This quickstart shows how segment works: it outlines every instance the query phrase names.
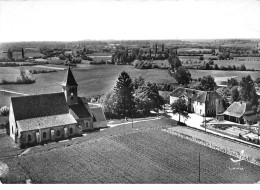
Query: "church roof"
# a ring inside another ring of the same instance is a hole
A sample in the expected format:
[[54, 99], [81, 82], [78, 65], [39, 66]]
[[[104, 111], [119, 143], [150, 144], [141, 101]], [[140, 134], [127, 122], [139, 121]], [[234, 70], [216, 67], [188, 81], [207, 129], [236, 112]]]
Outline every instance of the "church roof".
[[91, 117], [92, 117], [92, 116], [88, 110], [88, 109], [84, 103], [84, 99], [80, 97], [78, 97], [77, 102], [76, 104], [67, 105], [69, 106], [69, 110], [70, 112], [74, 117], [76, 119]]
[[71, 67], [68, 67], [67, 74], [65, 76], [63, 81], [61, 85], [64, 86], [78, 86], [78, 85], [74, 77], [70, 68]]
[[106, 121], [106, 119], [103, 111], [101, 107], [92, 107], [90, 108], [92, 113], [93, 114], [96, 121], [97, 122], [102, 121]]
[[17, 121], [17, 126], [20, 130], [21, 131], [27, 131], [31, 130], [48, 128], [52, 127], [65, 125], [76, 124], [77, 122], [71, 114], [68, 113], [66, 114], [55, 115], [42, 117], [28, 119], [22, 120]]
[[15, 97], [11, 97], [11, 103], [13, 108], [14, 116], [16, 120], [23, 120], [33, 118], [34, 118], [57, 115], [69, 113], [69, 109], [66, 102], [65, 96], [66, 95], [62, 92], [58, 93], [44, 94], [25, 96]]

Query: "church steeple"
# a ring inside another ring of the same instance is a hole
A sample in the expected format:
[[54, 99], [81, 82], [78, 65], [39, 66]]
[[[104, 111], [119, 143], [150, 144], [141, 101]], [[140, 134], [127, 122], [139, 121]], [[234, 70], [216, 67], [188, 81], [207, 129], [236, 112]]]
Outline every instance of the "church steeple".
[[68, 104], [73, 104], [77, 103], [77, 87], [78, 85], [74, 77], [70, 68], [69, 66], [67, 72], [67, 73], [64, 78], [63, 82], [61, 83], [63, 90], [63, 91], [65, 94], [66, 100]]

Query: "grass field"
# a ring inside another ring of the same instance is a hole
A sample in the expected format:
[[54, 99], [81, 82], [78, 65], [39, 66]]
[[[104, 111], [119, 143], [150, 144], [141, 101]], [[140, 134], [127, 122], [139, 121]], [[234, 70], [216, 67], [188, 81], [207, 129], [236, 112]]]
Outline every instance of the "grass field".
[[241, 80], [242, 77], [249, 75], [251, 75], [251, 78], [254, 80], [260, 76], [260, 71], [228, 71], [210, 70], [189, 70], [192, 76], [192, 78], [202, 78], [203, 76], [210, 75], [213, 77], [222, 77], [233, 76], [237, 76], [236, 80]]
[[[133, 66], [121, 65], [98, 65], [78, 64], [81, 67], [73, 68], [73, 72], [76, 79], [78, 83], [79, 96], [89, 97], [104, 94], [115, 86], [117, 78], [122, 71], [126, 71], [133, 78], [138, 77], [140, 74], [147, 81], [159, 83], [173, 83], [176, 81], [169, 75], [167, 70], [153, 69], [142, 70], [134, 68]], [[4, 89], [22, 93], [31, 94], [35, 94], [55, 92], [61, 92], [61, 87], [60, 83], [62, 82], [65, 75], [66, 71], [59, 71], [54, 73], [46, 73], [34, 75], [36, 79], [36, 83], [28, 85], [0, 85], [0, 89]], [[195, 70], [190, 70], [191, 75], [192, 73], [192, 78], [198, 78], [206, 75], [210, 75], [214, 77], [233, 76], [238, 76], [238, 80], [244, 76], [251, 75], [253, 80], [260, 76], [260, 72], [240, 71], [217, 71]], [[0, 67], [0, 81], [3, 77], [8, 80], [15, 80], [15, 79], [19, 73], [19, 67]], [[9, 97], [5, 94], [0, 93], [0, 106], [9, 101]], [[37, 67], [24, 67], [28, 69], [36, 68]]]
[[[175, 80], [171, 77], [169, 75], [166, 70], [148, 69], [150, 70], [141, 70], [137, 69], [132, 66], [120, 65], [86, 65], [86, 67], [81, 67], [73, 69], [73, 73], [78, 83], [79, 96], [93, 96], [103, 94], [112, 89], [115, 85], [117, 79], [121, 72], [124, 71], [128, 72], [132, 78], [142, 75], [147, 81], [159, 83], [173, 83]], [[0, 85], [0, 89], [2, 88], [13, 91], [17, 92], [33, 94], [38, 93], [60, 92], [62, 88], [60, 84], [62, 82], [65, 75], [66, 71], [59, 71], [54, 73], [46, 73], [34, 75], [36, 79], [36, 83], [28, 85]], [[11, 68], [13, 67], [6, 67], [0, 68], [0, 81], [2, 76], [6, 78], [11, 78], [15, 79], [17, 74], [19, 73], [19, 67]], [[2, 98], [0, 93], [0, 95], [0, 101]]]
[[15, 156], [15, 150], [18, 154], [22, 152], [14, 148], [6, 148], [10, 145], [0, 144], [0, 149], [5, 148], [8, 157], [3, 157], [0, 154], [0, 161], [9, 164], [10, 172], [7, 178], [9, 182], [16, 182], [21, 183], [26, 179], [30, 178], [33, 183], [140, 183], [198, 183], [198, 154], [200, 151], [201, 157], [201, 183], [255, 183], [259, 181], [260, 167], [242, 161], [241, 166], [244, 170], [232, 170], [233, 165], [228, 155], [162, 131], [164, 127], [172, 127], [176, 126], [176, 121], [164, 118], [163, 119], [145, 122], [135, 123], [133, 130], [130, 124], [123, 125], [103, 130], [96, 133], [90, 133], [85, 136], [66, 141], [40, 146], [32, 147], [30, 151], [24, 155], [19, 157], [11, 157], [11, 155]]
[[149, 130], [147, 131], [123, 134], [97, 139], [80, 144], [62, 148], [20, 157], [20, 164], [27, 172], [34, 183], [131, 183], [198, 183], [198, 152], [201, 152], [201, 183], [254, 183], [259, 180], [260, 168], [242, 161], [243, 171], [237, 170], [230, 170], [232, 163], [229, 156], [227, 155], [180, 138], [159, 130]]

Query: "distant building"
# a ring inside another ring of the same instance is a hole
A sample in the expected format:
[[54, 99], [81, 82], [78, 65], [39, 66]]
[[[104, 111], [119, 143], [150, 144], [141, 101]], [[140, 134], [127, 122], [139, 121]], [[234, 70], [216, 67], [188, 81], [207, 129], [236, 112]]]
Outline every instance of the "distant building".
[[221, 95], [214, 91], [203, 91], [192, 89], [179, 87], [170, 94], [170, 104], [171, 104], [178, 99], [181, 98], [185, 99], [188, 105], [189, 109], [190, 112], [195, 113], [202, 116], [215, 116], [219, 113], [223, 111], [223, 105], [222, 101], [223, 99]]
[[106, 119], [101, 107], [95, 108], [90, 108], [85, 97], [78, 97], [77, 85], [78, 85], [69, 67], [67, 73], [61, 85], [64, 92], [56, 93], [35, 95], [16, 97], [11, 98], [9, 117], [10, 131], [10, 135], [19, 146], [31, 145], [70, 138], [74, 136], [82, 135], [82, 131], [94, 130], [107, 127]]
[[227, 109], [223, 114], [224, 115], [224, 119], [229, 121], [234, 122], [241, 124], [255, 124], [260, 121], [260, 115], [258, 115], [252, 110], [252, 106], [250, 103], [246, 102], [233, 102]]

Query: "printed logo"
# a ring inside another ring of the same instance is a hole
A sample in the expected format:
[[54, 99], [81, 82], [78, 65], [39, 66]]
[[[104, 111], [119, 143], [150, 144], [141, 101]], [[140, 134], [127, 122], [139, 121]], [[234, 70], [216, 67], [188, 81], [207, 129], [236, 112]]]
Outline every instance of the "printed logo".
[[242, 168], [241, 165], [242, 158], [244, 154], [244, 150], [242, 150], [239, 155], [239, 158], [237, 159], [230, 158], [230, 159], [232, 162], [232, 166], [228, 168], [231, 170], [244, 170], [243, 166]]

